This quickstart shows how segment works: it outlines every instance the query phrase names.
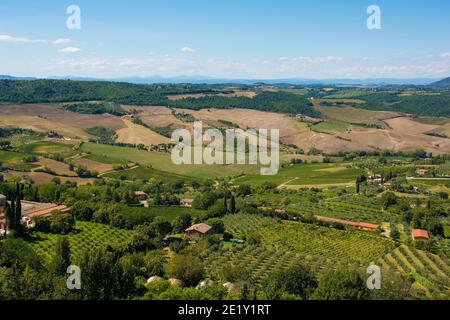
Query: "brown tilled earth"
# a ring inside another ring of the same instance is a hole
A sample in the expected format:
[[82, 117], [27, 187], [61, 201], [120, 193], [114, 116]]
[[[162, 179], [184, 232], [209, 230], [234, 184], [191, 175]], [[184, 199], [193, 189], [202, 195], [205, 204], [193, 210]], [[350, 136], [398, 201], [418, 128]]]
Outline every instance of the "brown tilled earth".
[[84, 158], [74, 158], [71, 162], [75, 165], [83, 165], [92, 170], [96, 171], [101, 174], [107, 172], [114, 170], [113, 169], [113, 165], [109, 164], [106, 164]]
[[[56, 176], [45, 173], [39, 172], [29, 172], [11, 171], [9, 170], [2, 173], [6, 180], [10, 180], [16, 177], [20, 177], [23, 179], [30, 180], [37, 184], [43, 184], [50, 183]], [[85, 185], [90, 183], [94, 183], [96, 179], [92, 178], [83, 179], [78, 177], [62, 177], [58, 176], [62, 183], [69, 181], [71, 182], [75, 182], [79, 185]]]
[[[331, 134], [313, 132], [306, 123], [299, 122], [293, 117], [282, 114], [243, 109], [212, 109], [197, 111], [181, 109], [175, 111], [180, 112], [185, 112], [204, 122], [204, 126], [223, 127], [219, 120], [225, 120], [237, 124], [243, 129], [251, 128], [264, 129], [280, 129], [281, 141], [286, 144], [294, 144], [306, 150], [315, 147], [326, 152], [369, 150], [380, 150], [389, 149], [399, 151], [407, 151], [422, 149], [435, 154], [450, 153], [450, 139], [429, 136], [424, 134], [431, 131], [446, 132], [450, 129], [445, 125], [431, 125], [419, 123], [408, 117], [391, 112], [380, 112], [357, 109], [348, 107], [344, 108], [325, 107], [315, 106], [321, 111], [327, 119], [348, 125], [348, 131]], [[82, 115], [59, 109], [55, 106], [41, 105], [17, 105], [13, 106], [0, 106], [0, 126], [19, 127], [28, 128], [40, 131], [55, 131], [69, 137], [80, 137], [85, 139], [90, 137], [82, 130], [96, 126], [110, 128], [117, 131], [121, 142], [150, 144], [167, 143], [168, 139], [146, 128], [132, 124], [128, 118], [121, 118], [108, 115]], [[173, 130], [182, 128], [192, 131], [192, 123], [184, 122], [178, 119], [172, 114], [172, 110], [166, 107], [128, 107], [140, 111], [139, 117], [151, 128], [169, 127]], [[363, 127], [357, 124], [378, 124], [381, 129]]]
[[46, 158], [42, 158], [37, 162], [35, 164], [41, 167], [47, 167], [58, 175], [62, 175], [66, 176], [75, 177], [77, 176], [75, 172], [69, 170], [69, 166], [65, 163]]
[[101, 126], [107, 128], [118, 130], [126, 127], [121, 119], [110, 115], [87, 115], [70, 112], [59, 108], [55, 106], [39, 104], [31, 104], [27, 105], [4, 105], [0, 106], [0, 126], [7, 127], [18, 127], [46, 132], [55, 131], [65, 136], [86, 139], [90, 137], [84, 130], [89, 128]]

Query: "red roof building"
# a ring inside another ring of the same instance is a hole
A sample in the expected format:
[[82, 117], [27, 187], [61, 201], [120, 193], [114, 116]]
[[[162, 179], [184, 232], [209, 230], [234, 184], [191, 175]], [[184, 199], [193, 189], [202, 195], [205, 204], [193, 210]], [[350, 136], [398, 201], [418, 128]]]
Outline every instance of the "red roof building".
[[[22, 217], [22, 222], [25, 226], [29, 227], [33, 227], [33, 219], [39, 217], [46, 217], [50, 216], [53, 212], [58, 211], [65, 213], [69, 213], [71, 209], [63, 205], [59, 205], [50, 203], [41, 203], [22, 200], [21, 203], [22, 209], [21, 213]], [[3, 210], [0, 210], [0, 230], [6, 230], [6, 219]]]
[[414, 241], [421, 240], [426, 240], [426, 241], [430, 239], [428, 231], [420, 229], [413, 229], [412, 232], [412, 236]]
[[319, 221], [327, 222], [332, 223], [336, 223], [344, 225], [358, 228], [363, 230], [374, 231], [378, 231], [382, 230], [380, 225], [362, 222], [355, 222], [351, 221], [332, 218], [319, 216], [315, 216], [315, 218]]
[[202, 238], [210, 234], [212, 234], [212, 227], [206, 224], [202, 223], [200, 224], [196, 224], [187, 229], [186, 229], [185, 233], [188, 238]]

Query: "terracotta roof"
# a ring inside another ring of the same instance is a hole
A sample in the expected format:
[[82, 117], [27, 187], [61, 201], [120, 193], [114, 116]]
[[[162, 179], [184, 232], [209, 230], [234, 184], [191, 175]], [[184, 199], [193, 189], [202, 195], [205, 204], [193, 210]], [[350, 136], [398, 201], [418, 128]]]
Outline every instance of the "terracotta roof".
[[202, 223], [200, 224], [196, 224], [187, 229], [186, 228], [186, 232], [191, 231], [196, 231], [201, 233], [204, 234], [208, 233], [212, 228], [212, 227], [206, 224]]
[[326, 222], [337, 223], [354, 227], [367, 229], [374, 230], [378, 230], [382, 227], [380, 225], [362, 222], [356, 222], [331, 218], [319, 216], [315, 216], [317, 220]]
[[428, 231], [420, 229], [413, 229], [412, 232], [412, 236], [414, 240], [417, 239], [424, 239], [429, 240], [429, 235]]
[[30, 214], [26, 215], [31, 219], [35, 217], [46, 216], [50, 215], [53, 211], [60, 211], [64, 213], [70, 211], [70, 209], [63, 205], [59, 205], [61, 206], [58, 206], [42, 210], [30, 213]]
[[135, 191], [134, 194], [138, 196], [139, 195], [148, 195], [143, 191]]

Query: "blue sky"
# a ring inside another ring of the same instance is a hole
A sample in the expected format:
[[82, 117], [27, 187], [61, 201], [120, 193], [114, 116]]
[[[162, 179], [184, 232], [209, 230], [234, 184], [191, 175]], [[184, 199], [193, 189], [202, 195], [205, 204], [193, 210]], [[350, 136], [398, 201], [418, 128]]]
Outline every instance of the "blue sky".
[[[0, 74], [10, 74], [22, 76], [90, 76], [99, 77], [195, 75], [236, 78], [282, 78], [293, 77], [316, 78], [367, 78], [382, 77], [405, 78], [423, 77], [442, 78], [450, 75], [450, 1], [434, 0], [421, 1], [389, 0], [318, 0], [314, 1], [288, 0], [108, 0], [81, 0], [65, 1], [43, 0], [0, 0]], [[369, 30], [366, 26], [368, 6], [374, 4], [381, 8], [382, 30]], [[81, 9], [81, 30], [67, 30], [66, 23], [68, 16], [66, 10], [69, 5], [78, 5]]]

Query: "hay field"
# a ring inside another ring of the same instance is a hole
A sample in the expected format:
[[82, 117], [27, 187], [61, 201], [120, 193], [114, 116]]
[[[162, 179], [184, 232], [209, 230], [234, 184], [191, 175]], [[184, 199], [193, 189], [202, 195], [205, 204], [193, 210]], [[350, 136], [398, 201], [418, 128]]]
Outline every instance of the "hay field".
[[72, 159], [72, 163], [75, 165], [81, 165], [85, 166], [89, 169], [87, 170], [92, 170], [96, 171], [101, 174], [114, 170], [113, 165], [103, 163], [88, 159], [79, 157]]
[[68, 137], [86, 139], [91, 138], [84, 130], [90, 128], [100, 126], [114, 130], [118, 130], [126, 127], [124, 123], [120, 118], [105, 114], [103, 115], [88, 115], [75, 113], [64, 110], [55, 105], [35, 104], [28, 104], [24, 105], [4, 105], [0, 106], [0, 127], [18, 127], [43, 132], [55, 131], [60, 134]]
[[126, 126], [126, 128], [121, 129], [117, 130], [118, 137], [117, 142], [124, 143], [135, 144], [154, 145], [166, 143], [171, 143], [170, 139], [159, 134], [143, 126], [135, 124], [128, 118], [121, 118]]

